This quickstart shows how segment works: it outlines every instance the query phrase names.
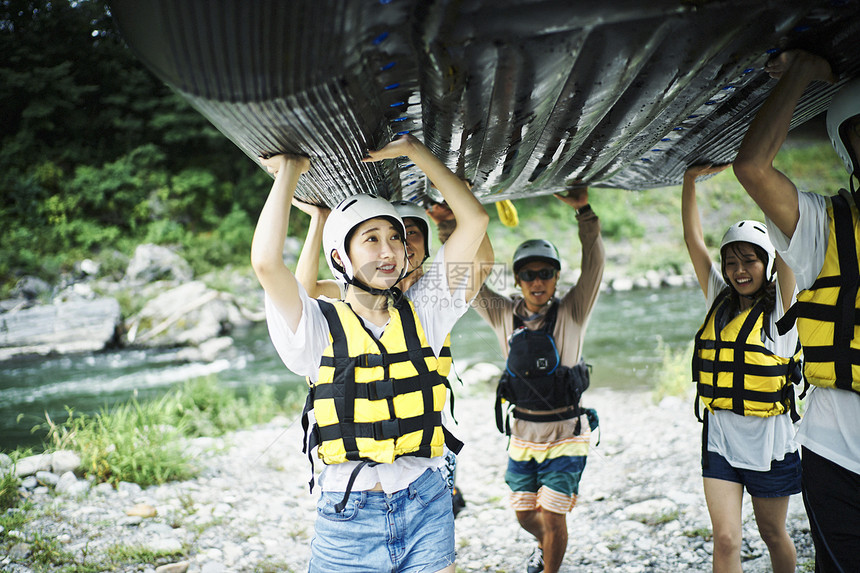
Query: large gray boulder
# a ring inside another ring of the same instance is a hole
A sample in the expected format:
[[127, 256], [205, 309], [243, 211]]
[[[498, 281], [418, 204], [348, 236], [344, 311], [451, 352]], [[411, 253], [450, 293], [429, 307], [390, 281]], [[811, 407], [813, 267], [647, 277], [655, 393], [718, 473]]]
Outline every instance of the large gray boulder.
[[99, 351], [105, 348], [115, 337], [117, 328], [121, 323], [121, 312], [119, 303], [113, 298], [104, 297], [91, 300], [77, 300], [37, 306], [0, 314], [0, 361], [18, 356], [58, 354]]
[[127, 322], [127, 344], [148, 347], [198, 346], [229, 331], [235, 326], [243, 326], [250, 323], [249, 317], [231, 294], [209, 288], [201, 281], [192, 281], [166, 291], [148, 301], [142, 310]]
[[126, 271], [125, 281], [133, 283], [150, 283], [163, 280], [172, 281], [179, 283], [190, 281], [193, 277], [193, 272], [188, 262], [168, 248], [152, 244], [138, 245]]

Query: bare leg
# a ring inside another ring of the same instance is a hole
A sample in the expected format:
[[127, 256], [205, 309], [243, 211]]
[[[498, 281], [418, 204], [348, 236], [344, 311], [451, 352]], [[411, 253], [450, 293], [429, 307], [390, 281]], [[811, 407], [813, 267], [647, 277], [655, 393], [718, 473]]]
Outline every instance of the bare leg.
[[713, 564], [713, 573], [738, 573], [742, 572], [740, 556], [740, 551], [742, 536], [742, 506], [743, 486], [738, 483], [711, 478], [703, 478], [705, 496], [712, 524], [714, 545]]
[[523, 529], [531, 534], [537, 539], [540, 546], [544, 534], [543, 527], [543, 522], [540, 510], [517, 510], [516, 514], [518, 521]]
[[544, 562], [544, 573], [557, 573], [560, 567], [566, 551], [568, 540], [568, 534], [566, 522], [566, 514], [559, 514], [544, 510], [541, 513], [543, 520], [543, 524], [544, 534], [541, 546], [543, 548]]
[[523, 529], [530, 533], [537, 539], [539, 547], [543, 548], [544, 566], [544, 573], [556, 573], [560, 567], [567, 548], [568, 536], [566, 521], [566, 514], [559, 514], [540, 509], [538, 510], [516, 511], [518, 521]]
[[789, 500], [789, 496], [773, 498], [761, 498], [753, 497], [752, 501], [757, 524], [760, 535], [768, 548], [774, 573], [790, 573], [795, 571], [796, 563], [796, 551], [793, 542], [787, 533], [785, 525]]

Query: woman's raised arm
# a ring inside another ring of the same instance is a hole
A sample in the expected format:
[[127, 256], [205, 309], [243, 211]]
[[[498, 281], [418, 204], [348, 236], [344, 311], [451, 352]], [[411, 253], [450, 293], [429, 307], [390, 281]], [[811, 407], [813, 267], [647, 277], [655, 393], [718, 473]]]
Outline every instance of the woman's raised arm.
[[280, 310], [286, 319], [290, 328], [295, 332], [301, 318], [302, 306], [298, 293], [298, 284], [294, 275], [285, 265], [283, 259], [283, 246], [287, 235], [291, 203], [299, 177], [309, 169], [309, 161], [306, 157], [287, 155], [278, 155], [267, 159], [261, 159], [261, 163], [275, 176], [274, 183], [258, 219], [251, 247], [251, 263], [257, 277], [266, 293]]
[[463, 268], [459, 265], [469, 265], [470, 270], [475, 262], [489, 222], [489, 216], [483, 207], [470, 191], [468, 185], [443, 164], [425, 145], [412, 135], [407, 135], [393, 141], [378, 151], [370, 151], [365, 161], [371, 162], [399, 157], [406, 156], [427, 175], [434, 186], [439, 190], [458, 222], [457, 228], [453, 231], [445, 245], [446, 270], [452, 292], [457, 288], [464, 277]]
[[684, 175], [682, 190], [682, 204], [681, 209], [684, 238], [688, 253], [702, 291], [707, 296], [710, 272], [713, 262], [706, 245], [696, 198], [696, 177], [719, 172], [727, 168], [729, 164], [719, 166], [705, 165], [693, 166], [687, 169]]

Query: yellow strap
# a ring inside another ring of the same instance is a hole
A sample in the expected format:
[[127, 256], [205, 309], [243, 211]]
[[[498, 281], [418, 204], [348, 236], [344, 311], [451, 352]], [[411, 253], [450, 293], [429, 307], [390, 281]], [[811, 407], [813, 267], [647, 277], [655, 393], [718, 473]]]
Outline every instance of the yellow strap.
[[514, 227], [518, 226], [518, 215], [515, 205], [509, 200], [503, 200], [496, 202], [496, 206], [500, 220], [506, 227]]

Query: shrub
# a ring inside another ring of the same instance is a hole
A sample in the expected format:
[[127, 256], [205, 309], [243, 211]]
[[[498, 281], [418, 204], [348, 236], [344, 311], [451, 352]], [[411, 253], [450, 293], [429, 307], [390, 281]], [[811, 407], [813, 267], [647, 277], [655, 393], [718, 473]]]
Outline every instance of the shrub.
[[254, 388], [249, 394], [248, 398], [238, 397], [233, 389], [221, 386], [213, 376], [207, 376], [188, 381], [175, 391], [170, 401], [169, 414], [172, 423], [180, 424], [188, 436], [218, 436], [233, 430], [268, 421], [284, 409], [275, 398], [275, 391], [271, 386], [261, 385]]
[[159, 400], [140, 404], [136, 399], [110, 408], [104, 407], [97, 415], [76, 417], [71, 411], [66, 423], [57, 426], [49, 419], [49, 438], [56, 447], [73, 447], [81, 453], [82, 461], [87, 473], [94, 476], [97, 481], [115, 484], [121, 481], [134, 482], [144, 486], [189, 478], [193, 472], [190, 461], [181, 449], [182, 425], [170, 425], [165, 411], [166, 402], [170, 399], [169, 395]]
[[655, 402], [659, 402], [664, 398], [668, 396], [685, 397], [689, 396], [692, 390], [691, 377], [691, 365], [693, 345], [692, 340], [685, 348], [674, 351], [659, 337], [657, 350], [661, 357], [661, 364], [652, 396]]
[[48, 416], [44, 426], [48, 431], [48, 445], [54, 449], [74, 449], [80, 452], [86, 472], [100, 482], [117, 483], [121, 481], [135, 482], [143, 486], [190, 478], [195, 470], [183, 449], [184, 437], [218, 436], [230, 431], [271, 420], [276, 415], [285, 411], [296, 411], [301, 403], [301, 391], [291, 393], [279, 404], [272, 386], [262, 385], [252, 388], [247, 398], [237, 396], [235, 391], [220, 384], [214, 376], [191, 379], [157, 400], [141, 403], [135, 400], [102, 409], [98, 414], [78, 416], [69, 408], [66, 422], [56, 423]]

